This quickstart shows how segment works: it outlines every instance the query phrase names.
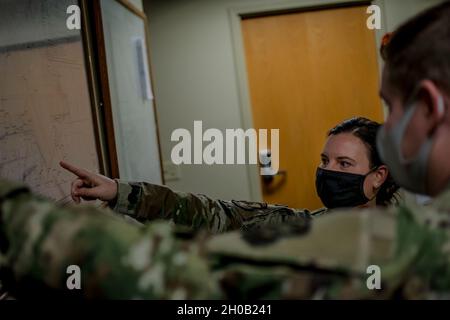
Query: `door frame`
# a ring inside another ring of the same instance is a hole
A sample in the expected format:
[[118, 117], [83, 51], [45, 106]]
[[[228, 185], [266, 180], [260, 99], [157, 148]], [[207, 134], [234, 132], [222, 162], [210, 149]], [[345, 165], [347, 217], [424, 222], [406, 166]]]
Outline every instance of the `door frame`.
[[[376, 44], [379, 48], [382, 36], [386, 31], [386, 12], [385, 0], [282, 0], [279, 0], [268, 3], [256, 3], [239, 6], [235, 6], [228, 8], [228, 17], [231, 28], [231, 38], [233, 50], [233, 55], [238, 93], [238, 101], [241, 118], [241, 127], [245, 130], [253, 127], [253, 122], [252, 111], [244, 45], [241, 27], [241, 21], [246, 18], [266, 16], [287, 13], [354, 6], [375, 4], [379, 6], [381, 10], [381, 29], [375, 30]], [[253, 201], [263, 201], [262, 194], [262, 188], [258, 166], [246, 166], [250, 193]], [[383, 63], [380, 55], [378, 51], [378, 63], [379, 73], [381, 73]]]
[[[79, 0], [82, 13], [82, 23], [83, 43], [86, 49], [85, 53], [88, 69], [88, 78], [92, 104], [92, 108], [96, 130], [97, 142], [97, 149], [101, 151], [100, 171], [105, 174], [113, 178], [120, 178], [117, 150], [114, 130], [112, 106], [108, 73], [101, 7], [100, 0]], [[145, 13], [128, 0], [113, 0], [134, 15], [142, 20], [144, 24], [146, 48], [149, 77], [152, 92], [154, 92], [153, 79], [150, 50], [150, 43], [148, 25], [148, 19]], [[158, 147], [159, 159], [159, 165], [162, 185], [165, 182], [163, 173], [161, 149], [158, 118], [156, 104], [156, 96], [152, 101], [152, 109], [155, 117], [156, 137]]]
[[101, 80], [103, 76], [101, 71], [101, 59], [98, 54], [101, 43], [99, 43], [99, 35], [96, 31], [96, 21], [92, 7], [93, 2], [86, 0], [79, 0], [78, 4], [81, 10], [81, 21], [82, 25], [81, 30], [86, 66], [87, 79], [91, 103], [91, 111], [93, 118], [96, 141], [97, 152], [99, 156], [99, 170], [101, 174], [115, 178], [119, 175], [116, 149], [114, 135], [114, 130], [109, 105], [105, 105], [105, 88]]

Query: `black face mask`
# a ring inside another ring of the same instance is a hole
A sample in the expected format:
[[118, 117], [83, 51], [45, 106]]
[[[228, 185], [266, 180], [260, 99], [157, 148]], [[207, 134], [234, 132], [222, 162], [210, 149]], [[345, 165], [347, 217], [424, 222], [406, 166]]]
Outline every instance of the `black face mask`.
[[318, 168], [316, 174], [316, 191], [325, 206], [330, 209], [342, 207], [354, 207], [365, 204], [369, 201], [364, 192], [364, 183], [365, 179], [373, 170], [365, 175], [334, 171]]

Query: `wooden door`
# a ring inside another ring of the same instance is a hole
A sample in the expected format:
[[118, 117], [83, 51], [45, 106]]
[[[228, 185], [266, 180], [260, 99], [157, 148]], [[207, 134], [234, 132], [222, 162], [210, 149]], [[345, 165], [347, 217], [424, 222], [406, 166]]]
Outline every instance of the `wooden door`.
[[366, 27], [366, 6], [358, 6], [242, 19], [242, 28], [252, 109], [253, 122], [256, 129], [265, 128], [280, 128], [280, 169], [287, 171], [286, 181], [271, 193], [263, 192], [264, 200], [270, 203], [281, 203], [293, 207], [314, 209], [323, 206], [315, 191], [315, 172], [320, 160], [320, 155], [328, 130], [343, 120], [356, 116], [362, 116], [381, 122], [383, 118], [382, 106], [378, 94], [378, 71], [375, 38], [374, 32]]

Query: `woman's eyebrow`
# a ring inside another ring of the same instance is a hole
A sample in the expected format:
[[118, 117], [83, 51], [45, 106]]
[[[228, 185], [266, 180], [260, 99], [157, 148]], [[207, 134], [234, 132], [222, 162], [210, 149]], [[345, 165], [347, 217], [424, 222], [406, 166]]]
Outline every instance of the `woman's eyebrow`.
[[347, 160], [351, 162], [356, 163], [356, 160], [353, 159], [347, 156], [342, 156], [335, 158], [338, 160]]
[[321, 153], [320, 157], [321, 155], [321, 158], [327, 158], [328, 160], [328, 156], [324, 153]]

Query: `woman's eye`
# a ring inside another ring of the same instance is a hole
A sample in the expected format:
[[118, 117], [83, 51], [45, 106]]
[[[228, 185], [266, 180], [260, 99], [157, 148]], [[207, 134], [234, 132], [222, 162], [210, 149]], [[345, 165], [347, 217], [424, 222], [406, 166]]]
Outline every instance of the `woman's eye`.
[[321, 160], [321, 165], [324, 166], [326, 166], [328, 164], [328, 160], [324, 159]]
[[341, 165], [343, 168], [347, 168], [351, 166], [352, 165], [348, 162], [343, 161], [342, 163], [341, 161]]

